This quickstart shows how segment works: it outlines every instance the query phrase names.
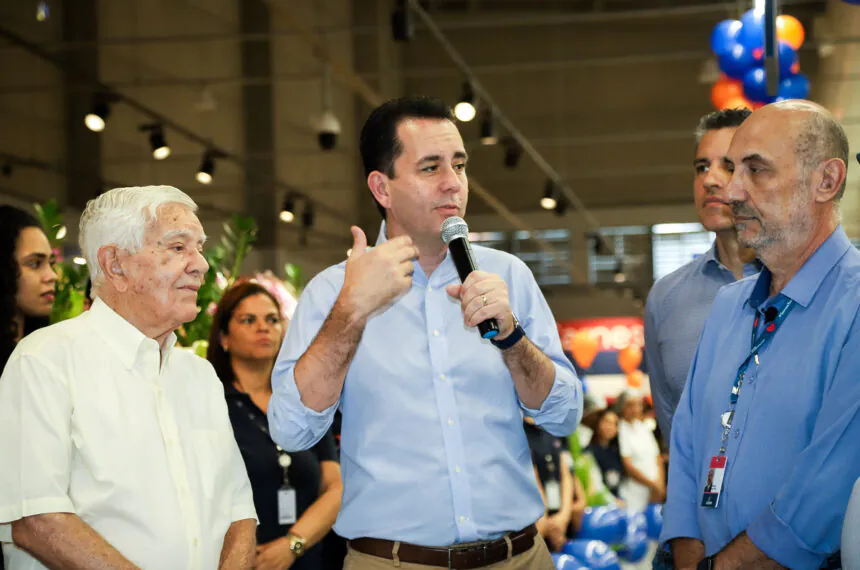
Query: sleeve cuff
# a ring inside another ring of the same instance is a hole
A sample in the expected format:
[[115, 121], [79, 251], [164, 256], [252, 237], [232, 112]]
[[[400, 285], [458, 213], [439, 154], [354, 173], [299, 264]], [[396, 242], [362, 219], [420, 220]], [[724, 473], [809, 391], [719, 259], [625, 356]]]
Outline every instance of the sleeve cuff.
[[682, 508], [686, 506], [676, 503], [668, 503], [664, 506], [663, 513], [663, 527], [659, 539], [659, 544], [664, 544], [676, 538], [691, 538], [704, 541], [699, 528], [696, 514], [695, 507], [691, 510]]
[[61, 497], [50, 497], [35, 499], [24, 500], [19, 504], [0, 508], [0, 524], [4, 525], [28, 516], [32, 516], [49, 513], [77, 513], [69, 497], [63, 496]]
[[582, 412], [582, 391], [579, 379], [575, 377], [569, 378], [556, 362], [552, 362], [555, 369], [555, 375], [552, 388], [539, 409], [535, 410], [527, 407], [520, 402], [520, 405], [526, 416], [532, 417], [538, 425], [556, 437], [565, 437], [570, 435], [576, 428], [581, 418]]
[[322, 438], [331, 425], [335, 411], [340, 403], [340, 399], [320, 413], [308, 407], [303, 403], [294, 378], [294, 369], [290, 368], [280, 382], [280, 386], [273, 394], [269, 407], [268, 415], [270, 431], [275, 442], [288, 451], [301, 451], [309, 449]]
[[807, 568], [818, 568], [826, 558], [826, 554], [822, 554], [812, 550], [797, 536], [789, 525], [779, 518], [773, 509], [773, 505], [769, 505], [767, 509], [748, 527], [747, 534], [754, 545], [771, 558], [786, 567]]
[[249, 505], [237, 505], [233, 507], [231, 515], [231, 522], [237, 522], [243, 520], [254, 519], [259, 525], [259, 520], [253, 506]]

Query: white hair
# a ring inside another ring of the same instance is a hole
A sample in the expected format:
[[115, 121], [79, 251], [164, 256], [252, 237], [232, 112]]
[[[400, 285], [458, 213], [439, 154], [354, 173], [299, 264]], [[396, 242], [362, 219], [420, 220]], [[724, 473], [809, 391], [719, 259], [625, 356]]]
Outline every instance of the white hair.
[[114, 245], [131, 253], [137, 252], [142, 246], [146, 229], [148, 225], [157, 221], [159, 207], [168, 204], [178, 204], [188, 207], [193, 212], [197, 212], [197, 205], [188, 195], [175, 187], [161, 185], [155, 186], [128, 187], [112, 189], [89, 201], [80, 219], [79, 228], [79, 243], [82, 253], [86, 259], [94, 295], [104, 278], [98, 259], [98, 250], [105, 245]]

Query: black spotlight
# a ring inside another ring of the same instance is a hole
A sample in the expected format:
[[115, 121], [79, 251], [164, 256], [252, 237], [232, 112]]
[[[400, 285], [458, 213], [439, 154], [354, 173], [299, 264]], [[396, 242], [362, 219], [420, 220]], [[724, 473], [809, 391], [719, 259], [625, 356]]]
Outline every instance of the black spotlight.
[[302, 224], [303, 228], [307, 229], [311, 229], [313, 227], [315, 219], [315, 213], [314, 208], [312, 203], [308, 201], [305, 205], [304, 209], [302, 213]]
[[285, 223], [290, 223], [294, 221], [295, 217], [295, 200], [293, 196], [287, 195], [284, 201], [284, 203], [279, 214], [279, 219]]
[[163, 160], [170, 156], [171, 150], [166, 141], [163, 126], [159, 123], [141, 125], [138, 129], [142, 132], [150, 132], [149, 140], [152, 150], [152, 156], [157, 160]]
[[397, 5], [394, 10], [391, 17], [391, 26], [393, 41], [409, 42], [414, 34], [414, 24], [411, 12], [408, 6], [408, 0], [398, 0]]
[[523, 152], [522, 148], [516, 140], [512, 137], [506, 137], [504, 140], [505, 149], [504, 160], [504, 165], [511, 170], [516, 168]]
[[484, 112], [480, 128], [480, 140], [483, 145], [493, 145], [498, 142], [498, 138], [496, 132], [494, 117], [491, 109], [488, 109]]

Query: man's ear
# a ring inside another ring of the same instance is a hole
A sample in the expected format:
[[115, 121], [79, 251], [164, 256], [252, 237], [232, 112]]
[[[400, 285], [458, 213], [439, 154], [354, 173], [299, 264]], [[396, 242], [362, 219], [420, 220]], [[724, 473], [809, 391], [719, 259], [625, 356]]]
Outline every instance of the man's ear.
[[384, 174], [378, 171], [373, 171], [368, 175], [367, 184], [374, 197], [383, 208], [390, 209], [389, 178]]
[[820, 178], [817, 178], [817, 183], [815, 189], [815, 200], [818, 202], [828, 202], [832, 200], [838, 192], [845, 180], [847, 169], [846, 165], [841, 159], [835, 158], [824, 160], [820, 167]]
[[110, 283], [112, 288], [119, 292], [124, 292], [128, 290], [129, 286], [129, 281], [125, 274], [125, 270], [123, 266], [127, 253], [113, 245], [108, 245], [100, 248], [97, 257], [99, 265], [104, 275], [104, 283]]

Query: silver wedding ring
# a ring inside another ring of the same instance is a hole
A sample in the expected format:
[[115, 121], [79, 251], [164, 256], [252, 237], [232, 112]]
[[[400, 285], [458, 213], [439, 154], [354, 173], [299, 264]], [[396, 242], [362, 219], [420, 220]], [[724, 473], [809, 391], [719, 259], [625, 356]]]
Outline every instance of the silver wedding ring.
[[483, 305], [484, 306], [486, 306], [488, 303], [486, 295], [482, 295], [481, 297]]

